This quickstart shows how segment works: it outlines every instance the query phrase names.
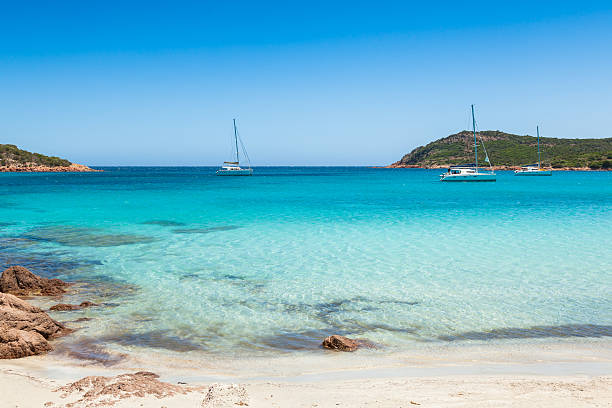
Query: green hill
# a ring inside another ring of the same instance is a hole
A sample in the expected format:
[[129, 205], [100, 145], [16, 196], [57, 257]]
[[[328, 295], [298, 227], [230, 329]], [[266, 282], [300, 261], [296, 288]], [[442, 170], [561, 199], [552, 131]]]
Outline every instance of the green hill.
[[[608, 169], [612, 168], [612, 138], [594, 139], [566, 139], [541, 137], [540, 141], [542, 161], [543, 165], [555, 168], [577, 168]], [[469, 131], [463, 131], [419, 147], [402, 157], [400, 161], [395, 163], [390, 167], [436, 167], [467, 163], [472, 163], [474, 159], [473, 133]], [[537, 138], [529, 135], [523, 136], [496, 131], [481, 131], [479, 134], [484, 143], [491, 162], [495, 166], [503, 166], [514, 167], [537, 162]], [[485, 154], [479, 143], [479, 163], [484, 164]]]
[[17, 146], [9, 144], [0, 144], [0, 166], [6, 167], [10, 166], [21, 167], [39, 166], [58, 167], [66, 167], [72, 164], [70, 161], [57, 157], [47, 156], [37, 153], [32, 153], [18, 148]]

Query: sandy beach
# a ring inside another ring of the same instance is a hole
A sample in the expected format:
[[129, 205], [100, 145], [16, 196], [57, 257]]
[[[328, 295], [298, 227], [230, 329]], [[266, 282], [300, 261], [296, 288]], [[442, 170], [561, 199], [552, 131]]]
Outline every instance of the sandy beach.
[[[107, 367], [64, 360], [53, 354], [0, 362], [0, 392], [3, 397], [2, 407], [83, 407], [104, 406], [127, 407], [335, 407], [339, 406], [356, 407], [504, 407], [603, 407], [612, 405], [612, 347], [609, 341], [577, 342], [568, 341], [560, 343], [485, 345], [422, 348], [412, 353], [393, 353], [362, 351], [354, 353], [321, 352], [314, 354], [246, 359], [213, 359], [206, 361], [191, 361], [159, 356], [133, 356], [115, 366]], [[142, 380], [115, 376], [144, 370], [158, 373], [158, 380], [143, 374]], [[81, 381], [76, 381], [89, 376], [103, 376], [109, 378]]]
[[612, 2], [514, 2], [314, 1], [178, 1], [166, 2], [4, 2], [0, 16], [0, 113], [0, 408], [390, 408], [437, 407], [612, 408], [612, 53]]
[[[0, 408], [63, 407], [389, 407], [610, 406], [612, 402], [612, 334], [609, 277], [612, 266], [607, 238], [611, 229], [609, 173], [565, 173], [536, 186], [503, 173], [496, 189], [440, 186], [433, 172], [384, 172], [368, 169], [282, 169], [261, 169], [262, 176], [235, 188], [216, 177], [213, 169], [109, 169], [97, 175], [68, 174], [61, 177], [5, 176], [15, 192], [5, 204], [2, 258], [5, 266], [0, 283]], [[331, 335], [345, 336], [361, 347], [352, 353], [324, 350], [321, 343]], [[239, 210], [217, 206], [223, 196], [247, 203]], [[470, 236], [470, 248], [455, 244]], [[532, 237], [538, 245], [527, 245], [521, 237]], [[495, 196], [482, 209], [482, 196]], [[260, 203], [264, 196], [281, 206]], [[493, 225], [495, 234], [481, 234]], [[41, 195], [41, 182], [50, 193]]]

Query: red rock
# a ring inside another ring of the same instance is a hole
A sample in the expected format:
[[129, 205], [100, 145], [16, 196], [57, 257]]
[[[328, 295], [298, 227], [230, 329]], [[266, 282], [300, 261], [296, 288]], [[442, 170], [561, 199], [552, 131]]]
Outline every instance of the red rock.
[[52, 319], [40, 309], [13, 295], [5, 293], [0, 293], [0, 359], [17, 358], [38, 354], [51, 350], [48, 340], [67, 334], [72, 331]]
[[57, 304], [51, 307], [50, 308], [51, 311], [68, 311], [80, 309], [78, 305], [69, 304], [65, 304], [61, 303], [63, 304]]
[[12, 266], [5, 270], [0, 278], [0, 292], [9, 293], [20, 296], [39, 295], [50, 296], [65, 294], [65, 288], [69, 284], [58, 279], [48, 279], [37, 276], [26, 268], [19, 266]]
[[6, 326], [0, 326], [0, 358], [5, 359], [12, 359], [35, 355], [41, 354], [50, 351], [51, 347], [49, 343], [39, 332], [14, 329], [7, 329]]
[[[142, 398], [151, 396], [160, 399], [176, 395], [183, 395], [193, 391], [201, 391], [201, 387], [185, 387], [164, 382], [158, 380], [159, 375], [149, 372], [139, 372], [132, 374], [121, 374], [113, 377], [97, 376], [89, 376], [54, 390], [62, 393], [62, 398], [70, 397], [74, 402], [66, 405], [77, 407], [87, 407], [112, 406], [119, 402], [134, 398]], [[128, 406], [135, 406], [134, 402]], [[222, 406], [230, 406], [226, 404]]]
[[67, 166], [48, 166], [31, 163], [27, 164], [14, 164], [10, 165], [0, 166], [0, 172], [102, 172], [103, 170], [92, 169], [84, 165], [73, 163]]
[[58, 304], [51, 307], [50, 310], [55, 311], [65, 311], [78, 310], [84, 308], [93, 306], [97, 306], [97, 304], [87, 301], [83, 301], [80, 305], [68, 304]]
[[346, 351], [351, 352], [357, 350], [359, 347], [359, 342], [355, 340], [342, 336], [338, 335], [333, 335], [324, 339], [322, 346], [325, 348], [338, 351]]

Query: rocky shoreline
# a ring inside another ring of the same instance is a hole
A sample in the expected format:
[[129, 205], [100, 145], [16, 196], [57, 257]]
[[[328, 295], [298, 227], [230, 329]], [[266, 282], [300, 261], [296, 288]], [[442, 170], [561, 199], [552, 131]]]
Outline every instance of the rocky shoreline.
[[[43, 354], [53, 349], [50, 341], [59, 337], [72, 333], [74, 329], [67, 327], [62, 323], [54, 320], [41, 309], [28, 303], [25, 299], [37, 296], [53, 297], [58, 300], [64, 295], [71, 284], [58, 279], [47, 279], [36, 275], [26, 268], [19, 266], [11, 266], [4, 271], [0, 277], [0, 359], [13, 359]], [[366, 339], [352, 339], [338, 335], [331, 335], [322, 341], [319, 348], [335, 351], [351, 352], [361, 348], [376, 348], [377, 346]], [[100, 305], [89, 301], [83, 301], [79, 304], [58, 303], [50, 307], [49, 311], [59, 312], [79, 310]]]
[[[56, 301], [76, 288], [70, 289], [71, 284], [57, 279], [45, 279], [20, 266], [11, 266], [0, 275], [0, 359], [6, 359], [0, 369], [0, 394], [3, 402], [12, 406], [42, 406], [51, 408], [128, 407], [141, 406], [147, 408], [197, 406], [215, 408], [243, 406], [258, 407], [280, 406], [311, 407], [330, 402], [337, 406], [443, 406], [447, 403], [466, 403], [473, 407], [490, 406], [489, 401], [502, 401], [504, 406], [528, 407], [546, 402], [550, 406], [577, 406], [609, 400], [612, 390], [611, 378], [597, 369], [586, 376], [583, 370], [589, 370], [589, 361], [580, 366], [580, 374], [552, 377], [541, 374], [521, 377], [510, 371], [502, 377], [491, 374], [471, 375], [474, 370], [482, 371], [482, 363], [491, 371], [492, 362], [522, 361], [528, 374], [535, 360], [542, 361], [542, 348], [530, 352], [523, 349], [506, 351], [495, 349], [482, 357], [482, 350], [461, 350], [461, 357], [455, 365], [478, 361], [463, 374], [453, 371], [443, 376], [445, 368], [432, 368], [414, 362], [427, 360], [426, 356], [403, 356], [404, 365], [391, 372], [389, 367], [397, 365], [397, 357], [391, 357], [393, 364], [389, 365], [388, 360], [367, 360], [354, 360], [364, 356], [328, 358], [322, 355], [294, 361], [293, 356], [287, 372], [306, 375], [306, 383], [286, 382], [276, 371], [289, 360], [274, 360], [273, 378], [252, 382], [259, 363], [245, 362], [243, 377], [223, 377], [222, 383], [211, 383], [215, 372], [228, 370], [216, 361], [213, 369], [199, 368], [183, 371], [161, 368], [161, 376], [150, 371], [152, 360], [111, 369], [90, 366], [67, 367], [62, 379], [44, 377], [50, 360], [21, 358], [47, 353], [53, 349], [52, 340], [75, 331], [56, 321], [41, 309], [16, 296], [46, 296]], [[325, 338], [321, 347], [330, 353], [376, 347], [366, 340], [333, 335]], [[593, 350], [571, 347], [569, 358], [582, 362], [596, 355], [606, 361], [605, 344]], [[97, 306], [84, 300], [79, 304], [56, 304], [48, 310], [67, 311]], [[455, 361], [442, 352], [433, 361]], [[529, 395], [524, 404], [515, 404], [528, 391]], [[545, 346], [547, 355], [551, 354], [551, 346]], [[521, 352], [527, 356], [527, 360], [520, 360]], [[313, 366], [321, 373], [312, 375]], [[407, 378], [407, 372], [419, 373]], [[562, 354], [564, 364], [569, 355]], [[558, 360], [555, 354], [547, 359]]]
[[35, 164], [23, 165], [14, 165], [0, 166], [0, 172], [68, 172], [102, 172], [102, 170], [93, 169], [87, 166], [79, 164], [73, 163], [68, 166], [48, 166]]
[[[423, 169], [447, 169], [452, 165], [435, 165], [429, 166], [413, 165], [409, 165], [399, 164], [399, 161], [390, 165], [377, 167], [372, 168], [383, 168], [387, 169], [392, 168]], [[562, 167], [560, 168], [545, 168], [545, 170], [560, 171], [589, 171], [593, 172], [608, 171], [612, 171], [612, 169], [594, 169], [587, 167]], [[498, 171], [512, 171], [517, 170], [521, 168], [521, 166], [492, 166], [491, 169]], [[489, 166], [482, 166], [483, 169], [489, 169]]]
[[177, 408], [192, 407], [215, 408], [247, 407], [256, 408], [283, 407], [307, 408], [318, 407], [468, 407], [472, 408], [497, 406], [522, 408], [541, 407], [581, 407], [608, 406], [612, 396], [612, 378], [609, 374], [611, 350], [608, 343], [543, 343], [528, 347], [512, 345], [454, 349], [445, 347], [419, 352], [414, 349], [402, 354], [382, 355], [289, 356], [253, 360], [227, 361], [212, 359], [198, 365], [186, 367], [167, 360], [158, 365], [153, 357], [111, 368], [88, 365], [75, 367], [46, 357], [5, 361], [0, 364], [0, 391], [2, 406], [20, 407], [75, 408], [113, 407], [118, 408]]
[[45, 279], [34, 274], [27, 269], [19, 266], [13, 266], [6, 269], [0, 278], [0, 359], [12, 359], [42, 354], [52, 350], [49, 341], [68, 334], [74, 331], [54, 320], [39, 308], [30, 304], [17, 296], [56, 296], [64, 294], [68, 284], [58, 279]]

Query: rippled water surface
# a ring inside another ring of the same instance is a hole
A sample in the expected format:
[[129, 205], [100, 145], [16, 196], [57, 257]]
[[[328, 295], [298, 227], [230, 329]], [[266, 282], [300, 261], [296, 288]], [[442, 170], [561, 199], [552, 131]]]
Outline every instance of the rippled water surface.
[[364, 337], [392, 349], [411, 347], [417, 343], [577, 337], [612, 337], [612, 172], [555, 172], [552, 177], [519, 178], [500, 171], [497, 183], [440, 184], [437, 170], [345, 168], [257, 168], [253, 177], [215, 177], [213, 168], [106, 168], [102, 174], [0, 174], [0, 263], [25, 265], [38, 273], [80, 283], [69, 301], [93, 300], [103, 306], [76, 312], [58, 312], [53, 316], [83, 328], [74, 335], [75, 342], [105, 344], [121, 349], [140, 347], [182, 352], [229, 352], [284, 351], [314, 348], [329, 332]]

